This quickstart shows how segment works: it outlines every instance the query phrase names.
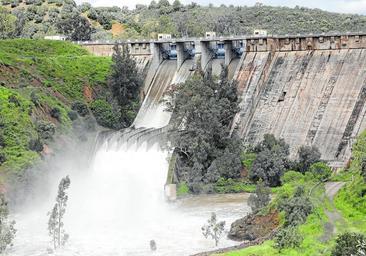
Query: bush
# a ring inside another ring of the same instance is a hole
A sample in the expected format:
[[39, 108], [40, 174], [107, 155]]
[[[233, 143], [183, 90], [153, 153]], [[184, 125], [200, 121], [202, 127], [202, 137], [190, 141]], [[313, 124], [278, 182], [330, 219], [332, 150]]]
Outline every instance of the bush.
[[285, 212], [285, 224], [284, 222], [285, 227], [290, 226], [294, 226], [302, 224], [306, 221], [308, 215], [312, 213], [313, 209], [313, 205], [308, 197], [305, 196], [304, 186], [298, 186], [295, 191], [293, 197], [289, 198], [284, 198], [280, 201], [278, 209]]
[[43, 144], [39, 138], [35, 138], [37, 139], [31, 139], [29, 142], [28, 146], [30, 150], [37, 152], [42, 152], [43, 148]]
[[250, 195], [248, 199], [248, 204], [251, 208], [253, 212], [256, 212], [267, 206], [270, 201], [270, 189], [264, 185], [262, 181], [259, 181], [256, 187], [256, 188], [255, 192]]
[[309, 169], [309, 170], [314, 176], [314, 177], [320, 181], [325, 181], [331, 176], [332, 172], [331, 168], [325, 163], [323, 162], [318, 162], [313, 164], [312, 164]]
[[41, 136], [39, 137], [46, 140], [48, 139], [52, 139], [53, 135], [55, 134], [56, 128], [54, 124], [49, 122], [44, 121], [37, 123], [37, 128], [38, 134]]
[[321, 157], [321, 153], [319, 151], [317, 147], [313, 146], [301, 146], [298, 151], [299, 162], [298, 163], [298, 170], [303, 173], [304, 173], [309, 170], [309, 167], [313, 164], [320, 161]]
[[6, 146], [5, 138], [4, 135], [0, 134], [0, 148], [2, 148]]
[[90, 108], [98, 124], [105, 127], [113, 129], [117, 129], [120, 128], [120, 124], [119, 119], [120, 121], [120, 115], [119, 113], [114, 111], [109, 103], [103, 100], [97, 100], [93, 102], [92, 102], [90, 106]]
[[19, 101], [19, 100], [16, 95], [10, 95], [8, 98], [8, 102], [11, 103], [15, 104], [16, 106], [20, 107], [21, 105]]
[[30, 95], [30, 98], [33, 104], [37, 107], [40, 105], [40, 100], [37, 94], [33, 91], [32, 91]]
[[88, 108], [86, 104], [82, 102], [74, 102], [72, 105], [72, 110], [76, 111], [80, 116], [84, 117], [89, 114], [89, 112]]
[[71, 121], [73, 121], [77, 119], [78, 117], [78, 115], [76, 111], [70, 110], [72, 111], [67, 112], [69, 113], [67, 114]]
[[359, 256], [366, 255], [366, 239], [365, 235], [356, 233], [347, 232], [338, 236], [336, 240], [336, 244], [331, 254], [333, 256], [339, 256], [352, 255]]
[[50, 113], [51, 117], [52, 117], [58, 120], [59, 122], [61, 118], [61, 112], [59, 108], [55, 107], [51, 109]]
[[256, 159], [255, 159], [251, 170], [249, 174], [249, 178], [253, 181], [256, 182], [262, 179], [266, 185], [273, 187], [281, 185], [281, 178], [285, 170], [288, 166], [289, 147], [283, 139], [277, 140], [274, 136], [270, 134], [265, 134], [262, 142], [257, 145], [254, 150], [257, 154]]
[[285, 172], [285, 173], [281, 179], [282, 183], [282, 184], [289, 183], [299, 182], [304, 181], [304, 175], [296, 171], [291, 171], [292, 170]]
[[0, 153], [0, 165], [2, 165], [5, 161], [6, 163], [7, 157], [6, 159], [5, 153], [1, 152]]
[[299, 247], [301, 243], [303, 240], [303, 238], [296, 227], [291, 226], [282, 229], [276, 234], [274, 239], [275, 243], [275, 248], [279, 249], [281, 251], [282, 249]]

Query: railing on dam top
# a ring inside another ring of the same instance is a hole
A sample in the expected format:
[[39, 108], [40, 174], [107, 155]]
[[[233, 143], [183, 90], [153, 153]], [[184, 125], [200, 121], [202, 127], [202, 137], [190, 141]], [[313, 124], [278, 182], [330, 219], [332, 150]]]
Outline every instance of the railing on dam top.
[[125, 44], [162, 43], [173, 43], [186, 42], [219, 41], [236, 41], [241, 40], [264, 39], [283, 39], [290, 38], [288, 39], [303, 38], [310, 38], [331, 37], [354, 36], [366, 36], [366, 32], [359, 31], [361, 32], [343, 32], [345, 33], [337, 32], [323, 33], [291, 34], [279, 35], [275, 34], [265, 35], [240, 35], [226, 36], [204, 37], [184, 37], [180, 38], [160, 39], [137, 39], [115, 40], [106, 40], [84, 41], [74, 41], [73, 43], [81, 45], [104, 45]]

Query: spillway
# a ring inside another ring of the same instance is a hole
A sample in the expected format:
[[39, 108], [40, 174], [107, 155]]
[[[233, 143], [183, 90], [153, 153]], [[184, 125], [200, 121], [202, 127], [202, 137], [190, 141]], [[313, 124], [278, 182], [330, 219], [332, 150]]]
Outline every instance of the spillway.
[[[60, 173], [54, 174], [50, 187], [40, 189], [43, 196], [42, 204], [31, 203], [13, 215], [16, 220], [17, 235], [9, 255], [16, 256], [39, 256], [44, 255], [73, 256], [79, 255], [96, 256], [118, 255], [146, 256], [152, 253], [149, 244], [150, 240], [156, 240], [157, 250], [153, 254], [159, 256], [184, 256], [214, 248], [214, 242], [204, 238], [200, 229], [206, 222], [212, 212], [216, 212], [219, 219], [227, 222], [227, 229], [231, 222], [249, 212], [249, 207], [245, 203], [248, 195], [206, 195], [184, 199], [174, 203], [168, 203], [165, 199], [164, 190], [167, 174], [169, 153], [159, 146], [160, 136], [164, 131], [164, 126], [169, 122], [170, 114], [164, 111], [164, 105], [161, 101], [165, 91], [170, 85], [182, 83], [193, 74], [191, 70], [194, 60], [186, 60], [180, 69], [176, 72], [176, 61], [163, 61], [154, 78], [133, 126], [121, 131], [105, 133], [100, 138], [94, 158], [90, 165], [84, 167], [69, 165]], [[64, 221], [64, 227], [70, 238], [65, 247], [52, 253], [51, 241], [47, 230], [48, 212], [53, 206], [57, 191], [58, 182], [64, 175], [70, 175], [71, 182], [68, 204]], [[238, 244], [223, 237], [219, 244], [223, 247]], [[50, 191], [45, 200], [44, 191]]]

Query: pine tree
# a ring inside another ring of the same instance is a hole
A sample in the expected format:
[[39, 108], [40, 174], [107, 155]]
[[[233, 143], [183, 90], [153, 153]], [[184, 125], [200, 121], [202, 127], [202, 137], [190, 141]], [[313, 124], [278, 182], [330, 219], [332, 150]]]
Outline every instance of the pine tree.
[[126, 126], [130, 126], [133, 117], [130, 116], [131, 111], [133, 111], [139, 96], [139, 91], [142, 84], [142, 80], [140, 75], [138, 71], [137, 65], [135, 61], [130, 55], [129, 50], [127, 45], [123, 45], [122, 48], [117, 44], [113, 48], [114, 52], [112, 58], [113, 63], [111, 69], [112, 69], [109, 81], [113, 97], [116, 99], [121, 110], [122, 125]]
[[68, 196], [65, 191], [69, 188], [70, 184], [70, 180], [69, 176], [64, 177], [66, 178], [61, 179], [60, 183], [58, 187], [58, 194], [56, 198], [56, 202], [51, 212], [48, 213], [49, 216], [48, 227], [49, 234], [52, 239], [54, 249], [64, 245], [68, 239], [69, 235], [65, 233], [63, 219], [66, 209], [68, 198]]
[[7, 247], [12, 246], [12, 242], [14, 238], [16, 233], [16, 229], [14, 228], [15, 222], [16, 221], [9, 221], [8, 218], [9, 214], [8, 203], [5, 198], [4, 194], [0, 194], [0, 253], [4, 252]]

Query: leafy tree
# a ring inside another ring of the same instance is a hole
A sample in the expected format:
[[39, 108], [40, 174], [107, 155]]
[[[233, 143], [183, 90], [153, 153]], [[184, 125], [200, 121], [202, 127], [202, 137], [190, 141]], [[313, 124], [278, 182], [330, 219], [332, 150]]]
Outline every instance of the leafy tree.
[[85, 41], [90, 40], [91, 36], [91, 35], [95, 30], [86, 18], [76, 13], [69, 17], [62, 19], [60, 19], [56, 25], [56, 26], [60, 33], [67, 35], [70, 40], [77, 41]]
[[346, 232], [346, 233], [339, 235], [337, 239], [336, 240], [336, 244], [332, 251], [331, 255], [334, 256], [341, 256], [350, 255], [361, 256], [366, 255], [366, 239], [365, 235], [357, 233], [350, 232]]
[[16, 229], [14, 228], [15, 222], [16, 221], [11, 221], [8, 219], [9, 215], [8, 203], [3, 194], [0, 194], [0, 253], [3, 253], [6, 249], [7, 248], [13, 246], [12, 242], [14, 238], [16, 233]]
[[73, 110], [77, 112], [80, 116], [84, 117], [89, 114], [89, 110], [86, 104], [83, 102], [75, 101], [77, 102], [73, 102], [71, 107], [72, 109]]
[[16, 21], [16, 17], [9, 12], [9, 11], [2, 7], [0, 7], [0, 39], [5, 39], [13, 36], [13, 34], [15, 31], [16, 27], [15, 25]]
[[299, 162], [298, 163], [298, 170], [303, 173], [304, 173], [309, 170], [309, 167], [313, 164], [320, 161], [321, 157], [321, 153], [319, 151], [317, 147], [313, 146], [301, 146], [298, 151]]
[[303, 238], [299, 232], [297, 227], [291, 226], [279, 230], [277, 233], [274, 238], [275, 243], [275, 247], [281, 251], [282, 249], [299, 247], [301, 243], [303, 240]]
[[331, 176], [332, 172], [331, 168], [325, 163], [323, 162], [316, 162], [310, 166], [309, 170], [315, 177], [317, 179], [320, 181], [325, 181]]
[[277, 140], [274, 136], [270, 134], [265, 134], [263, 140], [253, 149], [257, 154], [256, 158], [253, 163], [252, 168], [249, 174], [249, 178], [253, 181], [256, 182], [261, 179], [263, 180], [265, 184], [272, 187], [279, 186], [281, 183], [281, 178], [285, 170], [288, 166], [289, 147], [283, 139]]
[[174, 11], [180, 11], [180, 10], [183, 6], [179, 0], [174, 0], [173, 4], [172, 5]]
[[210, 75], [205, 76], [201, 73], [195, 75], [183, 84], [173, 87], [168, 93], [170, 99], [167, 103], [169, 111], [173, 113], [169, 135], [171, 146], [175, 148], [178, 156], [179, 167], [177, 169], [178, 178], [182, 181], [187, 182], [191, 187], [196, 183], [217, 181], [220, 176], [227, 177], [239, 177], [241, 168], [240, 155], [241, 148], [239, 139], [235, 136], [230, 136], [230, 123], [238, 108], [238, 101], [235, 83], [230, 83], [227, 78], [227, 71], [225, 68], [218, 81]]
[[290, 226], [296, 226], [305, 222], [308, 215], [312, 213], [313, 209], [313, 205], [310, 200], [305, 194], [304, 187], [300, 186], [296, 188], [294, 195], [290, 198], [283, 198], [279, 205], [279, 210], [284, 211], [285, 213], [285, 227]]
[[217, 217], [215, 213], [213, 213], [212, 212], [211, 217], [207, 222], [201, 229], [203, 234], [206, 239], [209, 237], [215, 241], [215, 245], [217, 246], [221, 237], [223, 234], [224, 233], [225, 221], [221, 221], [219, 222], [217, 221]]
[[58, 248], [64, 245], [67, 241], [69, 236], [65, 233], [63, 219], [66, 209], [68, 198], [66, 191], [70, 185], [70, 180], [69, 176], [65, 176], [67, 177], [61, 179], [58, 188], [58, 193], [56, 198], [56, 202], [50, 213], [48, 213], [49, 217], [48, 226], [48, 231], [53, 243], [54, 249]]
[[257, 183], [255, 192], [250, 195], [248, 199], [248, 204], [251, 208], [253, 212], [256, 212], [267, 206], [271, 199], [270, 198], [270, 189], [264, 185], [264, 184], [261, 180]]
[[121, 122], [123, 127], [129, 126], [132, 122], [131, 118], [128, 113], [134, 110], [134, 102], [138, 101], [140, 88], [142, 85], [142, 80], [137, 68], [137, 65], [135, 61], [130, 55], [129, 50], [127, 45], [123, 45], [122, 48], [117, 44], [113, 48], [114, 52], [112, 58], [113, 63], [111, 67], [111, 74], [109, 78], [109, 83], [113, 96], [117, 101], [121, 111]]

